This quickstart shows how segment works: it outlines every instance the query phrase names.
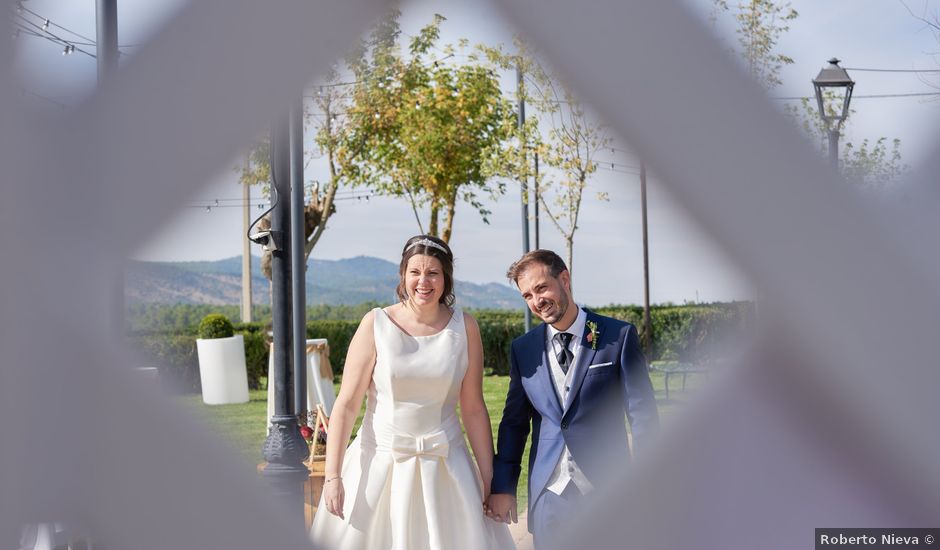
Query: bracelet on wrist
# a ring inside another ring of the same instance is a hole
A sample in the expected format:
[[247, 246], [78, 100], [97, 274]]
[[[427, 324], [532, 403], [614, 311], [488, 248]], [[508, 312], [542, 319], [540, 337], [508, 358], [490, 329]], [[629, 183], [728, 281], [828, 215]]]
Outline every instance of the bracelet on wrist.
[[339, 480], [337, 479], [341, 480], [342, 478], [342, 477], [338, 475], [336, 476], [335, 476], [325, 480], [324, 483], [328, 483], [332, 481]]

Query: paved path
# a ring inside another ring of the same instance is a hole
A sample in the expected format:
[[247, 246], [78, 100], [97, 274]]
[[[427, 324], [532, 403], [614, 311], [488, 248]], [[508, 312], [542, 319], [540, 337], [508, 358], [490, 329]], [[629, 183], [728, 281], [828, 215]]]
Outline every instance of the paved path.
[[522, 512], [518, 518], [518, 523], [513, 524], [509, 524], [509, 529], [518, 550], [533, 550], [533, 542], [531, 534], [527, 531], [527, 512]]

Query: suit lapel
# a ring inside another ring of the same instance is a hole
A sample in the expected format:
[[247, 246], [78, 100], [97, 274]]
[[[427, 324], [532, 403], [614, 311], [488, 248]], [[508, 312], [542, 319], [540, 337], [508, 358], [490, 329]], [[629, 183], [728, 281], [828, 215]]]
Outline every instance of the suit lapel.
[[558, 397], [552, 377], [551, 368], [546, 349], [546, 342], [547, 324], [541, 323], [539, 330], [534, 333], [537, 341], [532, 344], [537, 351], [540, 363], [537, 369], [537, 375], [541, 380], [543, 388], [546, 393], [547, 400], [553, 405], [555, 410], [559, 417], [561, 417], [562, 407]]
[[589, 311], [586, 310], [587, 317], [583, 333], [580, 341], [581, 349], [577, 360], [575, 364], [571, 385], [564, 408], [563, 413], [567, 412], [573, 402], [579, 391], [589, 366], [593, 361], [596, 351], [596, 346], [597, 342], [591, 343], [587, 341], [587, 335], [590, 334], [590, 330], [586, 323], [591, 322], [597, 323], [598, 329], [598, 338], [602, 332], [603, 328], [598, 319]]

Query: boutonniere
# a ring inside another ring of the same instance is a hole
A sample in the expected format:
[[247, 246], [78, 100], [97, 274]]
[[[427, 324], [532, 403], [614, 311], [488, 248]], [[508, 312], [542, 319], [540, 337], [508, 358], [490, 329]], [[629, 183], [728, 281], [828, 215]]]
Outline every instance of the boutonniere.
[[591, 348], [595, 351], [597, 346], [597, 342], [599, 335], [598, 326], [596, 322], [592, 321], [587, 321], [586, 326], [591, 330], [586, 336], [586, 341], [591, 344]]

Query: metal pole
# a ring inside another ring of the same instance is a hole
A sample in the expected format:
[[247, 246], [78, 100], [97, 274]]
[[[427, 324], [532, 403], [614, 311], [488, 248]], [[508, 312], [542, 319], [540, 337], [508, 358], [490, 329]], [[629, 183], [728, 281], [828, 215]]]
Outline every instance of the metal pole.
[[[517, 64], [517, 84], [518, 116], [517, 120], [520, 133], [520, 145], [522, 152], [522, 160], [521, 165], [526, 166], [526, 157], [527, 137], [524, 132], [525, 117], [524, 85], [522, 67]], [[522, 235], [523, 253], [530, 252], [529, 239], [528, 198], [527, 177], [524, 169], [520, 179], [521, 186], [522, 220]], [[531, 311], [527, 307], [524, 309], [525, 331], [527, 332], [531, 329], [532, 325]]]
[[[118, 51], [117, 0], [96, 0], [96, 42], [97, 80], [99, 87], [109, 78], [113, 75], [118, 66]], [[120, 265], [112, 275], [113, 318], [111, 319], [112, 329], [118, 334], [123, 334], [125, 329], [125, 268]]]
[[829, 143], [829, 156], [831, 165], [837, 172], [839, 167], [838, 154], [838, 143], [840, 135], [838, 127], [829, 129], [828, 133]]
[[644, 269], [644, 282], [643, 345], [646, 356], [650, 358], [652, 338], [650, 312], [649, 258], [648, 251], [648, 235], [647, 204], [646, 171], [645, 164], [642, 160], [640, 166], [641, 202], [642, 230], [643, 257]]
[[539, 156], [537, 152], [534, 155], [534, 202], [533, 206], [534, 212], [534, 247], [536, 250], [540, 249], [540, 238], [539, 205], [539, 195], [540, 191], [539, 180]]
[[292, 106], [290, 114], [290, 165], [291, 253], [293, 333], [294, 389], [294, 411], [296, 415], [305, 414], [307, 410], [306, 395], [306, 357], [305, 266], [304, 249], [306, 241], [305, 227], [303, 149], [303, 113], [302, 100], [299, 96]]
[[[245, 236], [243, 240], [242, 275], [242, 291], [241, 316], [242, 322], [247, 323], [252, 322], [252, 298], [251, 275], [251, 253], [250, 242], [247, 238], [247, 233], [251, 224], [250, 207], [250, 185], [244, 182], [243, 187], [243, 233]], [[250, 154], [246, 159], [246, 172], [250, 171]]]
[[96, 0], [96, 49], [98, 84], [102, 83], [118, 66], [118, 51], [117, 0]]
[[285, 506], [285, 510], [294, 515], [298, 525], [303, 525], [303, 483], [310, 474], [302, 462], [309, 454], [309, 449], [301, 436], [291, 401], [291, 361], [290, 298], [291, 286], [290, 259], [290, 175], [289, 122], [286, 112], [273, 127], [271, 139], [272, 200], [275, 204], [271, 216], [271, 233], [268, 246], [277, 248], [272, 251], [272, 316], [275, 413], [271, 420], [272, 426], [263, 447], [263, 454], [266, 461], [264, 476], [271, 486], [275, 495]]

